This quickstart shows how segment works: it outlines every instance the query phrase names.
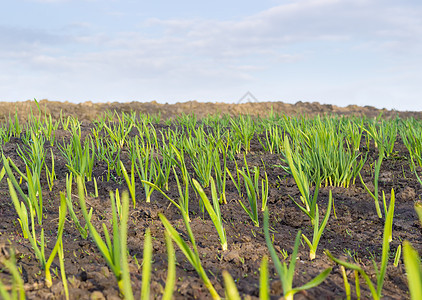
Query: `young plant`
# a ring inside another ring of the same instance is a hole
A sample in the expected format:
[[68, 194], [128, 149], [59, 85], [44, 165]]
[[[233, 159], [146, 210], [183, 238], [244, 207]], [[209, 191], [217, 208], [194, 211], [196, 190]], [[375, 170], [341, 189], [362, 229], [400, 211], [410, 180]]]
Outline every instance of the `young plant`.
[[260, 286], [259, 299], [264, 300], [268, 300], [270, 299], [269, 292], [269, 288], [268, 269], [268, 256], [265, 255], [262, 260], [261, 262], [260, 271]]
[[74, 174], [80, 176], [85, 180], [85, 176], [90, 182], [92, 178], [93, 166], [96, 158], [94, 143], [92, 137], [86, 138], [83, 145], [81, 139], [80, 127], [72, 127], [72, 135], [70, 143], [68, 144], [63, 143], [63, 145], [59, 144], [58, 147], [63, 156], [66, 160], [67, 164], [66, 165], [69, 170]]
[[171, 237], [167, 231], [165, 231], [165, 239], [167, 251], [168, 259], [167, 275], [166, 280], [166, 284], [162, 300], [171, 300], [173, 297], [173, 292], [175, 284], [176, 278], [176, 258], [172, 240]]
[[394, 267], [397, 267], [399, 263], [401, 255], [402, 249], [402, 245], [400, 244], [397, 248], [394, 260]]
[[418, 174], [415, 167], [414, 166], [414, 171], [417, 179], [420, 184], [422, 185], [422, 180]]
[[[125, 299], [130, 300], [134, 300], [133, 295], [127, 255], [128, 251], [127, 246], [127, 228], [129, 213], [129, 201], [127, 192], [125, 191], [122, 196], [122, 200], [120, 220], [120, 224], [121, 225], [117, 226], [117, 219], [115, 216], [115, 210], [113, 210], [113, 230], [115, 231], [113, 234], [113, 240], [114, 248], [112, 253], [116, 259], [120, 256], [120, 266], [121, 270], [120, 272], [121, 276], [120, 277], [122, 284], [122, 289], [121, 291]], [[152, 248], [150, 243], [151, 239], [149, 228], [148, 228], [145, 241], [144, 240], [144, 268], [147, 269], [148, 267], [148, 258], [150, 261], [150, 257], [146, 258], [145, 253], [149, 251], [150, 256], [151, 256]], [[107, 244], [110, 250], [111, 243], [109, 237], [108, 240], [106, 235]], [[143, 281], [148, 281], [149, 286], [149, 280], [143, 277]], [[113, 207], [114, 205], [113, 196], [111, 200]], [[114, 238], [120, 238], [120, 241], [115, 241]], [[149, 250], [145, 250], [146, 246]], [[104, 223], [102, 228], [105, 228]], [[119, 267], [119, 264], [116, 265]], [[116, 253], [120, 252], [120, 254]]]
[[407, 274], [409, 288], [411, 299], [414, 300], [422, 299], [422, 280], [421, 261], [417, 251], [414, 249], [408, 241], [404, 241], [403, 246], [403, 256], [406, 270]]
[[254, 137], [256, 128], [255, 121], [249, 115], [247, 116], [240, 116], [237, 120], [231, 119], [230, 121], [235, 134], [236, 139], [240, 141], [243, 145], [245, 152], [246, 153], [250, 152], [250, 144], [253, 137]]
[[163, 154], [163, 158], [161, 162], [159, 158], [157, 158], [153, 160], [153, 169], [156, 170], [156, 175], [155, 173], [156, 178], [155, 183], [158, 187], [163, 188], [168, 191], [169, 187], [168, 186], [169, 176], [171, 172], [172, 168], [172, 158], [169, 157]]
[[134, 209], [136, 205], [135, 194], [135, 177], [134, 166], [134, 162], [132, 159], [131, 170], [131, 175], [130, 179], [125, 167], [122, 161], [118, 161], [120, 162], [121, 169], [127, 184], [129, 189], [130, 194], [132, 198], [133, 205]]
[[88, 227], [90, 234], [102, 255], [115, 276], [118, 283], [119, 289], [125, 297], [131, 297], [128, 295], [133, 295], [129, 284], [130, 280], [126, 272], [128, 269], [127, 265], [126, 252], [121, 252], [126, 249], [127, 237], [127, 224], [129, 208], [129, 197], [127, 191], [123, 192], [122, 199], [122, 214], [119, 223], [117, 213], [116, 204], [113, 197], [110, 197], [112, 210], [112, 224], [113, 242], [110, 238], [109, 232], [105, 224], [103, 222], [103, 231], [105, 238], [105, 242], [99, 233], [91, 223], [87, 210], [84, 190], [82, 178], [79, 175], [77, 178], [78, 192], [81, 210]]
[[[351, 290], [350, 286], [344, 266], [340, 266], [340, 268], [342, 275], [344, 283], [345, 290], [346, 294], [346, 298], [347, 300], [351, 300]], [[360, 298], [360, 294], [358, 298], [359, 300]]]
[[65, 270], [64, 257], [63, 241], [61, 240], [58, 253], [60, 265], [60, 269], [62, 282], [66, 300], [68, 300], [70, 299], [69, 292]]
[[41, 171], [43, 167], [45, 162], [44, 143], [44, 139], [42, 135], [40, 136], [32, 131], [31, 132], [31, 137], [29, 141], [28, 140], [29, 145], [22, 150], [18, 145], [17, 152], [18, 154], [25, 163], [31, 169], [32, 173], [36, 173], [39, 177], [41, 175]]
[[[138, 137], [135, 137], [135, 143], [132, 148], [133, 148], [134, 153], [133, 153], [136, 158], [131, 158], [134, 163], [137, 157], [138, 163], [135, 164], [138, 175], [142, 182], [144, 189], [146, 197], [146, 202], [149, 203], [150, 201], [150, 196], [153, 190], [148, 184], [144, 183], [144, 181], [150, 182], [153, 180], [154, 170], [154, 159], [153, 155], [154, 151], [149, 146], [143, 147], [140, 146]], [[133, 186], [133, 192], [134, 190], [134, 179], [132, 174], [133, 182]], [[133, 162], [131, 167], [133, 168]], [[134, 172], [131, 173], [134, 174]]]
[[[260, 277], [259, 300], [270, 300], [269, 290], [268, 267], [268, 257], [264, 256], [261, 262], [260, 271]], [[223, 276], [225, 287], [225, 291], [226, 299], [231, 300], [239, 300], [241, 299], [235, 282], [230, 274], [227, 270], [223, 270], [222, 274]]]
[[235, 180], [232, 174], [228, 168], [225, 169], [227, 173], [231, 179], [237, 190], [239, 195], [239, 197], [243, 197], [243, 194], [241, 188], [241, 177], [239, 172], [240, 170], [238, 167], [237, 162], [235, 159], [236, 175], [236, 179], [238, 180]]
[[29, 207], [31, 223], [31, 230], [29, 226], [28, 211], [24, 203], [19, 201], [15, 188], [10, 179], [8, 178], [9, 191], [14, 205], [19, 217], [19, 221], [25, 238], [29, 239], [31, 245], [35, 252], [35, 255], [39, 261], [43, 270], [45, 270], [45, 281], [47, 286], [51, 288], [52, 282], [50, 267], [59, 249], [62, 237], [66, 215], [66, 202], [64, 193], [60, 193], [60, 198], [61, 202], [59, 210], [59, 221], [57, 238], [55, 245], [47, 260], [45, 254], [45, 249], [44, 228], [41, 229], [40, 240], [38, 240], [35, 232], [34, 211], [33, 207]]
[[6, 175], [6, 171], [4, 167], [4, 166], [3, 166], [0, 172], [0, 183], [4, 177], [5, 173]]
[[225, 291], [226, 299], [229, 300], [241, 300], [241, 298], [240, 296], [237, 288], [235, 282], [232, 277], [228, 271], [224, 270], [222, 273], [225, 285]]
[[422, 127], [420, 123], [413, 119], [408, 119], [404, 121], [404, 126], [401, 126], [400, 132], [402, 140], [404, 144], [408, 150], [410, 157], [409, 159], [410, 163], [411, 170], [415, 172], [415, 164], [422, 167], [422, 141], [420, 137], [422, 133]]
[[265, 171], [265, 179], [261, 179], [261, 192], [259, 186], [260, 171], [258, 167], [255, 166], [253, 170], [253, 175], [252, 175], [247, 163], [246, 157], [244, 154], [244, 162], [245, 166], [241, 171], [238, 167], [236, 162], [236, 173], [237, 179], [236, 181], [230, 171], [226, 168], [228, 174], [235, 186], [238, 191], [240, 197], [243, 197], [241, 186], [241, 179], [242, 177], [245, 186], [246, 192], [248, 198], [249, 208], [240, 200], [238, 201], [244, 210], [249, 216], [253, 222], [255, 226], [259, 227], [258, 210], [258, 200], [261, 193], [261, 198], [262, 212], [266, 208], [269, 190], [269, 185], [267, 173]]
[[397, 136], [398, 127], [397, 124], [397, 120], [392, 120], [386, 121], [381, 119], [381, 114], [375, 119], [370, 122], [363, 128], [367, 133], [369, 137], [373, 138], [376, 149], [377, 147], [380, 151], [382, 148], [388, 158], [393, 151], [394, 145]]
[[[403, 246], [403, 258], [407, 275], [411, 299], [414, 300], [422, 299], [422, 279], [421, 260], [417, 252], [408, 241], [404, 241]], [[419, 202], [415, 204], [415, 209], [418, 215], [421, 225], [422, 223], [422, 206]]]
[[200, 257], [197, 247], [186, 213], [182, 213], [183, 218], [187, 232], [193, 247], [193, 251], [169, 222], [165, 216], [161, 214], [158, 214], [162, 222], [168, 233], [176, 244], [177, 244], [188, 260], [195, 269], [209, 291], [213, 299], [221, 299], [217, 292], [213, 286], [201, 264]]
[[281, 263], [276, 251], [272, 243], [269, 233], [269, 214], [267, 209], [264, 213], [264, 232], [266, 243], [278, 274], [283, 288], [284, 299], [289, 300], [293, 300], [294, 295], [298, 292], [306, 290], [317, 286], [324, 281], [326, 277], [330, 274], [332, 268], [327, 268], [312, 280], [300, 287], [293, 288], [293, 278], [297, 259], [298, 249], [300, 242], [301, 234], [301, 230], [297, 233], [296, 237], [293, 251], [289, 265], [285, 262]]
[[179, 198], [178, 203], [174, 200], [167, 196], [167, 194], [161, 190], [158, 186], [150, 182], [141, 179], [142, 183], [143, 183], [149, 186], [158, 191], [180, 210], [182, 214], [185, 214], [190, 223], [189, 212], [189, 177], [184, 160], [182, 157], [183, 153], [181, 153], [176, 149], [172, 146], [177, 153], [178, 161], [179, 159], [178, 165], [182, 172], [183, 186], [181, 183], [177, 174], [174, 166], [172, 167], [175, 178], [177, 183], [179, 194]]
[[[374, 193], [372, 193], [364, 182], [360, 173], [358, 174], [362, 184], [366, 190], [374, 200], [377, 213], [378, 217], [382, 219], [382, 215], [379, 203], [378, 181], [381, 166], [384, 156], [384, 152], [383, 148], [379, 148], [379, 156], [377, 162], [376, 160], [374, 179]], [[386, 214], [386, 207], [384, 207], [385, 212]]]
[[119, 162], [120, 160], [120, 156], [122, 149], [113, 144], [109, 140], [99, 139], [98, 144], [100, 149], [100, 153], [98, 153], [100, 159], [106, 162], [108, 167], [106, 177], [108, 182], [111, 177], [117, 182], [117, 178], [112, 173], [113, 170], [118, 177], [122, 176]]
[[225, 251], [227, 250], [227, 242], [226, 233], [223, 225], [223, 221], [221, 216], [219, 200], [217, 194], [215, 183], [211, 176], [211, 193], [213, 201], [212, 207], [208, 198], [202, 188], [200, 184], [194, 179], [192, 179], [194, 186], [201, 198], [205, 206], [218, 233], [222, 247], [222, 250]]
[[192, 148], [188, 151], [187, 151], [191, 159], [192, 165], [194, 169], [199, 181], [204, 188], [208, 187], [210, 182], [211, 175], [215, 157], [212, 149], [209, 145], [205, 145], [207, 146], [202, 146], [198, 148]]
[[282, 132], [283, 129], [276, 125], [274, 125], [265, 129], [265, 139], [263, 142], [259, 136], [258, 135], [258, 139], [260, 143], [266, 152], [268, 152], [272, 154], [275, 153], [280, 153], [282, 147], [281, 143], [282, 139], [281, 137], [283, 133]]
[[121, 149], [122, 149], [125, 144], [127, 135], [130, 133], [135, 123], [131, 121], [127, 122], [127, 118], [125, 118], [125, 114], [123, 113], [122, 117], [121, 117], [116, 113], [118, 120], [119, 121], [113, 124], [114, 125], [104, 123], [104, 127], [111, 138], [116, 145]]
[[332, 260], [336, 263], [345, 267], [346, 268], [356, 271], [363, 277], [369, 288], [371, 292], [373, 299], [377, 300], [382, 298], [382, 289], [385, 277], [389, 255], [390, 249], [390, 243], [392, 239], [392, 227], [394, 214], [395, 196], [393, 189], [391, 193], [391, 198], [388, 209], [385, 222], [383, 236], [383, 242], [382, 253], [381, 266], [379, 270], [374, 260], [373, 262], [377, 281], [375, 286], [370, 278], [366, 273], [363, 268], [359, 265], [340, 260], [336, 258], [327, 250], [325, 250], [326, 255]]
[[[69, 212], [69, 214], [72, 220], [80, 234], [83, 239], [87, 239], [89, 231], [88, 230], [88, 223], [85, 223], [85, 224], [83, 228], [73, 208], [72, 193], [72, 181], [73, 175], [71, 172], [70, 174], [66, 174], [66, 202]], [[93, 211], [91, 207], [88, 216], [89, 220], [91, 220]]]
[[63, 130], [67, 131], [70, 123], [71, 117], [71, 116], [64, 117], [63, 114], [62, 110], [60, 110], [59, 120]]
[[[173, 172], [175, 176], [177, 184], [180, 197], [180, 203], [184, 206], [184, 210], [187, 214], [189, 211], [189, 184], [191, 181], [189, 173], [185, 162], [183, 148], [179, 151], [172, 143], [171, 148], [174, 150], [172, 150], [175, 155], [175, 157], [173, 161], [178, 167], [181, 172], [184, 188], [184, 190], [182, 190], [182, 185], [180, 184], [178, 176], [177, 176], [175, 167], [173, 167]], [[188, 217], [188, 221], [189, 219], [189, 215], [187, 215]]]
[[19, 119], [18, 112], [16, 109], [14, 116], [14, 122], [9, 113], [9, 131], [11, 134], [12, 132], [14, 137], [20, 137], [22, 132], [22, 127], [20, 124]]
[[[214, 167], [213, 165], [214, 171], [217, 190], [220, 196], [220, 203], [227, 204], [226, 195], [225, 188], [226, 190], [226, 178], [227, 156], [226, 158], [227, 150], [227, 145], [226, 145], [221, 141], [219, 141], [220, 147], [215, 149], [214, 152]], [[223, 164], [221, 164], [220, 159], [219, 149], [221, 149], [222, 153]]]
[[54, 146], [56, 130], [57, 130], [60, 123], [57, 121], [53, 122], [53, 120], [51, 115], [50, 113], [47, 117], [47, 112], [45, 109], [44, 118], [44, 126], [42, 126], [42, 130], [44, 135], [49, 142], [50, 140], [50, 146], [52, 147]]
[[[256, 227], [259, 227], [258, 210], [258, 197], [256, 193], [255, 187], [251, 177], [250, 178], [249, 168], [247, 174], [243, 171], [239, 170], [238, 173], [243, 177], [247, 194], [249, 206], [250, 206], [250, 209], [244, 205], [242, 201], [240, 199], [239, 202], [240, 204], [244, 210], [249, 216], [253, 222]], [[259, 174], [259, 170], [258, 168], [258, 172]], [[255, 171], [257, 170], [256, 168]], [[255, 174], [256, 176], [256, 171]]]
[[143, 256], [142, 279], [142, 281], [141, 300], [149, 300], [150, 298], [150, 279], [151, 275], [152, 255], [152, 240], [151, 235], [150, 228], [147, 228], [145, 235], [144, 245]]
[[52, 160], [51, 172], [47, 165], [45, 165], [46, 176], [48, 185], [49, 187], [49, 189], [51, 192], [54, 185], [54, 180], [56, 179], [55, 166], [54, 161], [54, 157], [52, 149], [50, 149], [51, 151], [51, 162]]
[[[266, 210], [267, 206], [269, 190], [269, 182], [267, 173], [265, 171], [265, 179], [262, 179], [261, 184], [261, 198], [262, 206], [261, 210], [262, 212]], [[258, 188], [257, 191], [258, 193]]]
[[320, 183], [318, 178], [315, 188], [314, 194], [311, 198], [309, 186], [309, 180], [306, 174], [302, 171], [301, 164], [295, 162], [299, 161], [299, 157], [293, 154], [290, 146], [289, 139], [286, 135], [284, 141], [284, 150], [288, 165], [301, 195], [300, 198], [301, 202], [306, 206], [304, 207], [297, 202], [293, 199], [292, 199], [297, 206], [311, 219], [311, 223], [314, 225], [316, 217], [316, 212], [317, 202], [319, 187]]
[[315, 259], [316, 255], [316, 251], [321, 237], [324, 230], [328, 221], [331, 212], [332, 202], [332, 193], [330, 189], [329, 194], [329, 198], [327, 210], [323, 220], [321, 224], [321, 226], [319, 226], [319, 215], [318, 204], [317, 206], [316, 204], [314, 224], [313, 222], [314, 229], [312, 243], [303, 233], [302, 236], [308, 245], [310, 249], [310, 260], [311, 260]]
[[[4, 168], [7, 174], [9, 179], [24, 200], [26, 205], [36, 212], [39, 226], [42, 224], [43, 212], [43, 206], [42, 189], [39, 174], [32, 171], [26, 164], [26, 176], [20, 171], [10, 158], [5, 158], [4, 154], [2, 155]], [[21, 178], [27, 182], [28, 194], [25, 194], [13, 173], [11, 169], [11, 166], [20, 174]]]
[[19, 271], [16, 265], [16, 260], [14, 251], [12, 249], [11, 253], [10, 258], [6, 260], [1, 260], [0, 262], [8, 269], [12, 276], [11, 292], [9, 293], [7, 288], [0, 279], [0, 295], [2, 299], [7, 300], [17, 300], [15, 299], [23, 300], [25, 299], [25, 295], [24, 282], [19, 273]]

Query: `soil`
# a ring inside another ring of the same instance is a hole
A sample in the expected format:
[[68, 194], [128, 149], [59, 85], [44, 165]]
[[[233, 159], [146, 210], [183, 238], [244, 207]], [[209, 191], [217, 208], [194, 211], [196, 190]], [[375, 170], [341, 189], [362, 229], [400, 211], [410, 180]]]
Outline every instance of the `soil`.
[[[191, 101], [173, 104], [163, 104], [154, 102], [100, 103], [85, 102], [77, 104], [66, 102], [59, 102], [55, 101], [41, 100], [39, 104], [42, 113], [50, 114], [54, 120], [59, 118], [61, 113], [65, 116], [70, 115], [77, 116], [79, 120], [86, 120], [93, 121], [101, 114], [107, 111], [146, 113], [153, 114], [161, 114], [162, 119], [174, 118], [177, 115], [194, 113], [199, 119], [209, 114], [227, 114], [234, 116], [241, 114], [248, 114], [254, 116], [267, 116], [272, 110], [277, 113], [283, 113], [287, 115], [299, 115], [314, 116], [318, 114], [332, 114], [350, 116], [359, 116], [376, 117], [381, 114], [386, 118], [393, 118], [397, 116], [401, 118], [411, 118], [422, 119], [422, 112], [408, 111], [400, 111], [381, 109], [377, 109], [371, 106], [364, 106], [350, 105], [346, 107], [341, 107], [334, 105], [322, 105], [316, 102], [311, 103], [298, 101], [296, 104], [289, 104], [281, 102], [250, 102], [238, 104], [216, 103], [204, 103], [195, 101]], [[0, 102], [0, 120], [3, 120], [18, 111], [21, 120], [25, 120], [31, 111], [38, 112], [36, 102], [28, 100], [23, 102]]]
[[[335, 257], [360, 264], [371, 277], [372, 281], [376, 282], [372, 259], [379, 263], [381, 259], [383, 220], [378, 218], [373, 200], [358, 180], [348, 188], [325, 187], [320, 190], [318, 199], [321, 213], [325, 213], [330, 189], [332, 191], [337, 219], [332, 213], [318, 248], [316, 260], [309, 261], [309, 249], [304, 242], [299, 248], [299, 255], [293, 285], [299, 286], [307, 282], [328, 267], [333, 267], [332, 272], [322, 284], [298, 295], [294, 299], [345, 299], [344, 284], [340, 269], [322, 251], [327, 248]], [[190, 192], [190, 211], [192, 231], [196, 239], [203, 266], [219, 294], [224, 297], [223, 270], [228, 270], [235, 281], [242, 298], [259, 299], [259, 270], [262, 257], [269, 254], [264, 238], [261, 214], [259, 228], [254, 226], [249, 217], [241, 208], [238, 202], [240, 198], [232, 182], [228, 179], [226, 193], [227, 203], [221, 207], [228, 239], [228, 250], [223, 253], [215, 229], [207, 213], [201, 214], [196, 193]], [[107, 110], [122, 112], [134, 111], [153, 114], [161, 113], [162, 120], [182, 114], [195, 113], [198, 117], [218, 113], [267, 115], [271, 109], [278, 113], [312, 115], [324, 113], [376, 117], [382, 112], [383, 117], [390, 118], [395, 116], [421, 118], [422, 112], [403, 112], [380, 110], [370, 107], [350, 106], [346, 108], [314, 103], [298, 103], [294, 105], [279, 103], [249, 103], [237, 105], [189, 102], [172, 105], [153, 103], [76, 104], [41, 101], [40, 108], [55, 119], [61, 114], [78, 116], [82, 121], [82, 135], [89, 134], [93, 125], [91, 121]], [[397, 139], [393, 155], [383, 161], [380, 177], [380, 190], [385, 191], [388, 200], [393, 187], [396, 195], [396, 202], [390, 260], [382, 294], [385, 299], [408, 299], [409, 295], [404, 266], [402, 258], [397, 267], [393, 267], [394, 253], [403, 240], [408, 240], [422, 254], [422, 232], [414, 208], [414, 203], [422, 198], [422, 187], [409, 167], [408, 152], [401, 140]], [[128, 244], [131, 278], [135, 297], [140, 298], [144, 233], [150, 227], [153, 238], [153, 253], [151, 295], [155, 298], [161, 298], [167, 274], [167, 256], [164, 235], [164, 228], [157, 214], [163, 213], [187, 241], [187, 236], [182, 218], [177, 208], [156, 191], [152, 193], [151, 203], [146, 203], [143, 190], [138, 179], [136, 185], [136, 208], [131, 207], [128, 228]], [[298, 208], [290, 198], [299, 199], [299, 192], [293, 178], [277, 165], [282, 164], [282, 157], [277, 154], [266, 153], [256, 138], [251, 143], [251, 152], [246, 156], [249, 167], [265, 165], [270, 181], [269, 203], [270, 219], [276, 249], [292, 252], [295, 237], [299, 229], [308, 236], [313, 236], [309, 219]], [[84, 240], [68, 218], [63, 237], [65, 252], [65, 269], [69, 284], [71, 299], [120, 299], [117, 282], [91, 238]], [[44, 283], [44, 273], [41, 269], [28, 240], [23, 238], [17, 215], [10, 198], [6, 180], [0, 181], [0, 247], [0, 258], [5, 258], [13, 247], [17, 253], [17, 264], [20, 268], [25, 284], [26, 296], [30, 299], [64, 299], [63, 286], [60, 278], [53, 274], [53, 287], [47, 288]], [[58, 222], [59, 192], [66, 190], [66, 163], [57, 146], [52, 147], [46, 142], [46, 153], [54, 152], [57, 179], [51, 192], [48, 187], [46, 178], [42, 177], [45, 220], [43, 224], [46, 236], [48, 254], [54, 245]], [[93, 197], [94, 186], [92, 182], [87, 183], [88, 195], [87, 202], [93, 209], [92, 223], [98, 229], [111, 218], [109, 191], [126, 189], [126, 182], [120, 178], [108, 182], [100, 180], [106, 169], [105, 163], [95, 163], [94, 172], [98, 184], [99, 196]], [[198, 275], [178, 247], [174, 244], [177, 260], [177, 278], [174, 299], [209, 299], [210, 295]], [[34, 101], [18, 103], [0, 103], [0, 117], [7, 118], [17, 110], [21, 120], [25, 120], [31, 110], [38, 112]], [[21, 138], [13, 138], [1, 148], [6, 157], [10, 157], [22, 171], [26, 165], [16, 153], [17, 146], [24, 147]], [[269, 267], [272, 300], [282, 297], [282, 288], [274, 267], [270, 260]], [[372, 147], [362, 173], [364, 182], [373, 182], [370, 165], [378, 158]], [[175, 178], [170, 176], [169, 196], [176, 199], [178, 194]], [[372, 298], [368, 287], [361, 278], [362, 299]], [[347, 271], [353, 299], [356, 297], [353, 272]], [[69, 133], [59, 128], [56, 134], [57, 142], [69, 137]], [[10, 275], [4, 269], [0, 277], [6, 283]], [[126, 166], [131, 164], [125, 152], [121, 159]], [[56, 256], [52, 268], [59, 270], [59, 261]], [[243, 156], [238, 156], [237, 164], [243, 167]], [[233, 171], [234, 163], [230, 161], [228, 167]], [[46, 164], [51, 165], [49, 154], [46, 158]], [[157, 131], [165, 125], [157, 125]], [[72, 188], [76, 195], [76, 185]]]

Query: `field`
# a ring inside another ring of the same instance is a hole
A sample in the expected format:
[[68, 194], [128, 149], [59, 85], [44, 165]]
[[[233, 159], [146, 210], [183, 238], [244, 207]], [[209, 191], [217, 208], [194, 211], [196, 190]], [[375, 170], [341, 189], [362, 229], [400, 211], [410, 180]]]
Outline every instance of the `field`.
[[[421, 227], [416, 209], [422, 196], [422, 129], [419, 113], [400, 113], [353, 107], [348, 113], [334, 107], [310, 105], [289, 106], [290, 116], [277, 109], [258, 116], [252, 105], [245, 105], [253, 114], [239, 114], [242, 110], [236, 107], [224, 114], [224, 107], [216, 108], [213, 115], [187, 113], [201, 110], [188, 105], [170, 113], [165, 108], [131, 111], [130, 106], [114, 111], [118, 106], [102, 107], [100, 111], [84, 107], [84, 116], [67, 108], [31, 101], [17, 113], [6, 113], [0, 127], [1, 158], [0, 163], [0, 251], [0, 298], [17, 298], [24, 295], [29, 299], [131, 299], [135, 298], [182, 299], [238, 298], [261, 299], [329, 299], [407, 299], [411, 297], [406, 272], [415, 277], [420, 270], [414, 249], [422, 253]], [[414, 300], [422, 283], [416, 279], [409, 284]]]

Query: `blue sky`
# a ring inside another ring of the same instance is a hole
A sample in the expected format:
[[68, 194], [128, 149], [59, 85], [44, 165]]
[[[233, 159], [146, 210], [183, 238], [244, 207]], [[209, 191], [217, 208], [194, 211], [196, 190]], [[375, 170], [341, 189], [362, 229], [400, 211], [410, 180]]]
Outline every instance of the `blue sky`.
[[260, 101], [281, 101], [289, 103], [300, 101], [314, 101], [342, 106], [354, 104], [401, 110], [422, 110], [422, 2], [405, 0], [330, 0], [192, 1], [80, 0], [13, 0], [1, 4], [0, 33], [0, 101], [22, 101], [33, 98], [77, 102], [91, 101], [98, 102], [157, 101], [163, 103], [172, 103], [192, 100], [235, 103], [249, 90]]

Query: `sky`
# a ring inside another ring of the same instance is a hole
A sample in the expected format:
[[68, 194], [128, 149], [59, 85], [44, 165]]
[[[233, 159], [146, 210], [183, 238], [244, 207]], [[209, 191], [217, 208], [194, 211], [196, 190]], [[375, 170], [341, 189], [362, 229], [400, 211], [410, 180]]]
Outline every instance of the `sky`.
[[128, 102], [132, 101], [170, 103], [191, 101], [237, 103], [247, 91], [251, 92], [258, 101], [315, 102], [345, 106], [350, 104], [400, 110], [422, 111], [422, 0], [307, 0], [214, 1], [188, 0], [169, 1], [113, 0], [14, 0], [3, 2], [0, 7], [0, 101], [24, 101], [30, 99], [78, 102]]

